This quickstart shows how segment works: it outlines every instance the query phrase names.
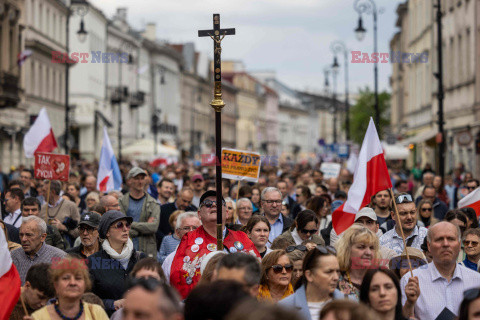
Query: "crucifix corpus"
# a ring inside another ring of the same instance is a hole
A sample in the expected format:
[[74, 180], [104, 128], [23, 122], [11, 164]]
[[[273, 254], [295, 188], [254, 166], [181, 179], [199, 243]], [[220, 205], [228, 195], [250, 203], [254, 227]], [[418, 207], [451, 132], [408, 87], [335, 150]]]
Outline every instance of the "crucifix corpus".
[[222, 98], [221, 73], [221, 43], [226, 35], [235, 35], [235, 28], [223, 29], [220, 28], [220, 14], [213, 14], [213, 30], [198, 30], [198, 37], [209, 37], [213, 39], [214, 43], [214, 97], [210, 104], [215, 111], [215, 129], [216, 151], [216, 176], [217, 230], [217, 250], [222, 252], [223, 248], [222, 210], [222, 179], [221, 156], [221, 112], [225, 104]]

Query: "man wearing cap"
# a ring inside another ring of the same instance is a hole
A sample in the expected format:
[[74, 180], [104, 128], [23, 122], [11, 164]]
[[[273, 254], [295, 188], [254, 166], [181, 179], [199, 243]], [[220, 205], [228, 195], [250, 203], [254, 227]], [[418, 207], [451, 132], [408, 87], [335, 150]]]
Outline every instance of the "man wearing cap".
[[204, 179], [202, 175], [203, 174], [194, 174], [191, 179], [192, 183], [193, 190], [194, 196], [192, 200], [192, 204], [198, 208], [200, 204], [200, 198], [205, 191], [204, 187], [205, 185]]
[[68, 249], [66, 253], [78, 255], [82, 258], [86, 258], [100, 250], [100, 243], [98, 229], [100, 221], [101, 216], [97, 213], [93, 212], [88, 212], [81, 216], [78, 229], [80, 234], [81, 245]]
[[407, 193], [401, 193], [396, 195], [394, 200], [397, 205], [398, 213], [400, 220], [399, 222], [394, 211], [392, 211], [391, 216], [395, 223], [395, 227], [380, 237], [380, 244], [389, 248], [400, 254], [402, 253], [405, 248], [402, 237], [401, 228], [403, 229], [403, 233], [405, 237], [406, 246], [421, 249], [421, 246], [427, 234], [427, 228], [417, 226], [417, 212], [415, 203], [414, 203], [411, 195]]
[[[199, 228], [184, 235], [174, 255], [170, 270], [170, 284], [177, 289], [183, 298], [186, 298], [190, 291], [195, 287], [201, 277], [200, 268], [202, 261], [207, 254], [217, 250], [216, 229], [217, 231], [217, 200], [215, 191], [207, 191], [202, 195], [198, 212], [202, 224]], [[244, 232], [229, 230], [225, 228], [226, 214], [226, 204], [222, 197], [222, 218], [223, 242], [225, 250], [231, 253], [236, 252], [242, 252], [249, 253], [258, 257], [260, 256], [254, 245]]]
[[145, 170], [138, 167], [133, 167], [127, 175], [126, 181], [130, 191], [124, 195], [120, 202], [121, 211], [128, 216], [133, 218], [133, 222], [130, 231], [130, 235], [135, 249], [143, 252], [148, 256], [155, 257], [157, 252], [157, 247], [155, 233], [158, 229], [160, 218], [160, 204], [144, 190], [147, 182]]

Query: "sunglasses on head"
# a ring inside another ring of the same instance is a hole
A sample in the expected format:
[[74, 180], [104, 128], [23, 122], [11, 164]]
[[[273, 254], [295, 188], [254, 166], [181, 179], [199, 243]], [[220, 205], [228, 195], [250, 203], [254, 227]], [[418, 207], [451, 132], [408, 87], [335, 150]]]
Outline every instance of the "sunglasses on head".
[[307, 251], [307, 247], [303, 245], [299, 245], [297, 246], [289, 246], [284, 250], [288, 253], [293, 252], [295, 250], [303, 251], [303, 252]]
[[336, 255], [337, 253], [335, 248], [331, 246], [327, 246], [317, 245], [316, 248], [320, 253], [325, 254], [329, 254]]
[[[202, 206], [203, 205], [208, 208], [210, 208], [217, 204], [217, 201], [213, 200], [211, 200], [207, 199], [202, 202]], [[225, 200], [222, 199], [222, 206], [226, 206], [226, 204]]]
[[410, 194], [406, 194], [404, 195], [400, 195], [395, 198], [396, 205], [397, 204], [408, 203], [413, 202], [412, 196]]
[[274, 273], [279, 274], [283, 272], [283, 270], [284, 268], [286, 272], [289, 273], [293, 271], [293, 265], [291, 264], [287, 264], [283, 266], [284, 265], [277, 264], [279, 265], [274, 265], [270, 267], [273, 271]]
[[464, 291], [463, 295], [465, 300], [471, 301], [474, 300], [479, 297], [480, 293], [480, 288], [475, 288], [471, 289]]
[[160, 281], [155, 278], [151, 277], [143, 278], [144, 277], [140, 278], [129, 278], [127, 281], [127, 289], [130, 289], [137, 286], [140, 286], [145, 289], [152, 292], [156, 290], [159, 286], [163, 285], [163, 282]]
[[301, 229], [300, 232], [304, 234], [312, 234], [312, 235], [316, 233], [317, 233], [318, 230], [316, 229], [306, 230], [308, 229]]
[[120, 221], [116, 223], [113, 226], [117, 229], [123, 229], [125, 227], [128, 229], [130, 229], [131, 225], [131, 223], [127, 221], [126, 222]]

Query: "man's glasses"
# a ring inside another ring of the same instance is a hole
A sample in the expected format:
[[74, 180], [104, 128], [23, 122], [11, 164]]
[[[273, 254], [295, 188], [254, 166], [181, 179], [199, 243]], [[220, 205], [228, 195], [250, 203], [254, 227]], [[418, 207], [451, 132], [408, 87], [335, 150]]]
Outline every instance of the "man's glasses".
[[[208, 199], [202, 202], [202, 206], [203, 205], [208, 208], [210, 208], [217, 204], [217, 201]], [[225, 200], [222, 199], [222, 206], [226, 206], [226, 204]]]
[[128, 222], [124, 222], [120, 221], [113, 225], [117, 229], [123, 229], [125, 227], [128, 229], [130, 229], [131, 225], [131, 223], [127, 221]]
[[466, 188], [469, 190], [474, 190], [478, 187], [472, 186], [467, 186]]
[[421, 208], [422, 212], [430, 211], [431, 213], [432, 209], [433, 208], [422, 208], [422, 210]]
[[272, 269], [275, 274], [279, 274], [283, 272], [283, 270], [284, 268], [287, 273], [291, 273], [293, 270], [293, 265], [291, 264], [282, 265], [278, 264], [279, 265], [274, 265], [270, 267]]
[[299, 245], [297, 246], [289, 246], [284, 250], [288, 253], [293, 252], [295, 250], [303, 251], [303, 252], [307, 251], [307, 247], [303, 245]]
[[406, 194], [404, 195], [400, 195], [395, 198], [396, 205], [397, 204], [408, 203], [413, 202], [412, 196], [410, 194]]
[[282, 204], [282, 200], [263, 200], [265, 203], [270, 204], [275, 204], [280, 205]]
[[309, 230], [305, 229], [301, 229], [300, 232], [304, 234], [312, 234], [312, 235], [317, 233], [318, 231], [318, 229], [313, 229]]
[[241, 207], [237, 209], [240, 209], [238, 210], [247, 211], [253, 211], [252, 208], [248, 207]]
[[160, 281], [155, 278], [151, 277], [143, 278], [144, 277], [140, 278], [129, 278], [127, 281], [127, 289], [130, 289], [136, 286], [140, 286], [147, 290], [152, 292], [156, 290], [157, 288], [163, 284], [164, 283]]
[[470, 244], [473, 248], [474, 247], [478, 246], [479, 242], [475, 241], [470, 241], [464, 240], [466, 241], [463, 241], [464, 246], [469, 246]]
[[86, 231], [88, 233], [93, 233], [96, 229], [91, 227], [79, 226], [78, 229], [81, 234], [85, 232]]

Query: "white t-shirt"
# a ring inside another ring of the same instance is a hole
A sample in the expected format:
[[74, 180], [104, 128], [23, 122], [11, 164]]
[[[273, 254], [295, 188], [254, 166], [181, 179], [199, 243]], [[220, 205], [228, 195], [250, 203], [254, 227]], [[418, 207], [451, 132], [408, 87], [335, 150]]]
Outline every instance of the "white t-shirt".
[[331, 299], [326, 301], [320, 302], [308, 302], [308, 306], [309, 310], [310, 311], [311, 319], [319, 319], [319, 316], [322, 309], [327, 303], [331, 301]]

